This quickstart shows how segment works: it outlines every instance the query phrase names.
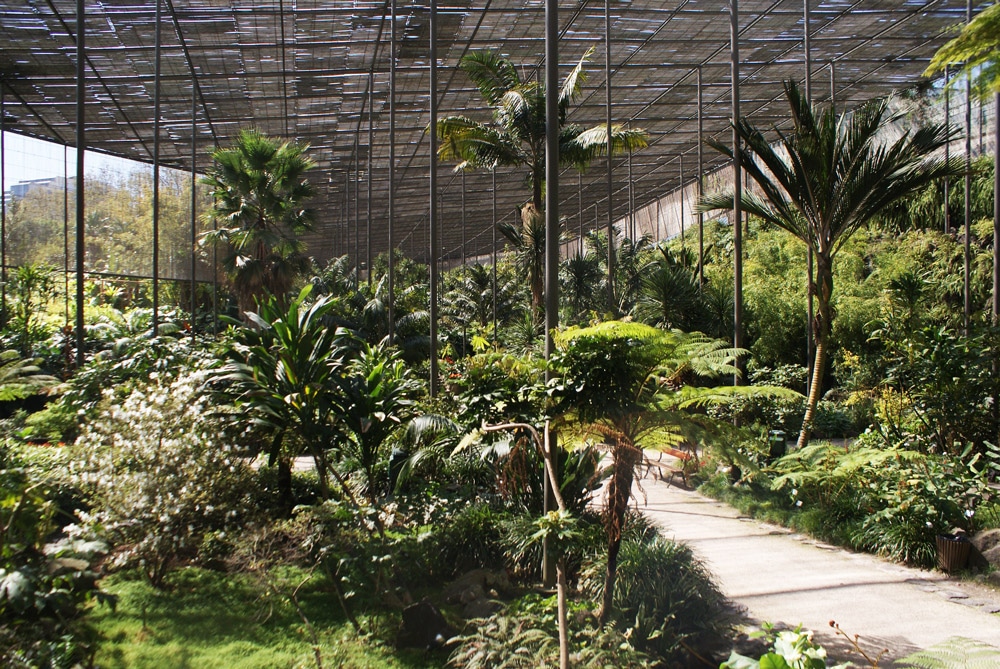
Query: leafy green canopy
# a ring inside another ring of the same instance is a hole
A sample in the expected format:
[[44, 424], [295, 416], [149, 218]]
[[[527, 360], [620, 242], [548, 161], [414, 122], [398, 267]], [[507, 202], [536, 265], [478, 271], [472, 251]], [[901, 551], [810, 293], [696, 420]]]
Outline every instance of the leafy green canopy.
[[957, 81], [969, 74], [975, 82], [975, 92], [983, 99], [994, 93], [1000, 92], [1000, 4], [995, 4], [980, 13], [962, 29], [958, 36], [946, 43], [933, 57], [924, 74], [930, 76], [944, 70], [946, 66], [961, 64], [958, 75], [953, 81]]

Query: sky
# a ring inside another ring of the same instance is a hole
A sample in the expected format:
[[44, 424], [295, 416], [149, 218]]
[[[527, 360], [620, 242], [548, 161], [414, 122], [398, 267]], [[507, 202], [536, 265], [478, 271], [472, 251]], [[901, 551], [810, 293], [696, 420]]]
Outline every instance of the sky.
[[[76, 164], [76, 150], [72, 146], [65, 149], [60, 145], [11, 133], [4, 132], [4, 168], [3, 172], [4, 190], [9, 190], [12, 185], [23, 181], [64, 176], [64, 159], [70, 177], [75, 176]], [[85, 170], [88, 175], [108, 168], [124, 173], [149, 167], [137, 162], [88, 151], [85, 156]]]

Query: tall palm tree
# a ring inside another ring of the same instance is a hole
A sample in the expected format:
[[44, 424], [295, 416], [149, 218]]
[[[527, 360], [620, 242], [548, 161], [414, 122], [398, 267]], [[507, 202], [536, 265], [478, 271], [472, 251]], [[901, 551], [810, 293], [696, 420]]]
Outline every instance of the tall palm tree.
[[[832, 327], [833, 262], [838, 251], [852, 235], [890, 205], [937, 180], [962, 174], [964, 168], [959, 158], [944, 163], [930, 157], [955, 134], [944, 124], [907, 131], [891, 144], [883, 140], [882, 131], [900, 117], [889, 112], [887, 99], [872, 100], [838, 119], [832, 108], [821, 110], [812, 106], [792, 81], [784, 84], [794, 126], [789, 134], [778, 131], [779, 140], [775, 146], [745, 118], [737, 123], [736, 130], [746, 149], [740, 152], [740, 165], [755, 182], [763, 196], [744, 188], [741, 200], [743, 210], [785, 230], [804, 242], [815, 254], [814, 292], [818, 303], [812, 327], [816, 344], [812, 378], [803, 424], [798, 443], [801, 449], [808, 441], [823, 381]], [[697, 207], [702, 211], [733, 208], [734, 198], [732, 192], [705, 196]], [[711, 147], [732, 158], [732, 149], [718, 142], [710, 141]]]
[[315, 193], [304, 174], [315, 165], [304, 153], [308, 147], [288, 142], [279, 144], [256, 129], [243, 129], [230, 147], [217, 149], [212, 155], [214, 165], [202, 182], [211, 186], [214, 204], [208, 215], [220, 226], [202, 236], [205, 243], [226, 243], [228, 251], [222, 261], [237, 298], [241, 313], [253, 311], [266, 294], [274, 295], [282, 306], [296, 276], [308, 269], [308, 260], [304, 254], [304, 245], [297, 235], [310, 229], [314, 213], [303, 205]]
[[[539, 247], [531, 256], [544, 259], [544, 234], [535, 234], [536, 229], [544, 230], [543, 197], [546, 134], [545, 91], [543, 84], [534, 80], [523, 80], [512, 62], [495, 51], [476, 51], [463, 56], [459, 64], [478, 88], [485, 102], [493, 108], [492, 123], [481, 123], [465, 116], [449, 116], [438, 121], [436, 130], [441, 142], [437, 155], [442, 160], [458, 160], [457, 171], [472, 169], [495, 169], [501, 166], [527, 168], [525, 179], [532, 192], [531, 200], [521, 208], [521, 220], [514, 223], [509, 235]], [[570, 103], [579, 95], [585, 77], [584, 66], [591, 54], [591, 49], [580, 60], [563, 82], [559, 93], [560, 162], [584, 170], [593, 158], [607, 152], [607, 125], [600, 125], [587, 129], [566, 122]], [[621, 155], [648, 146], [648, 134], [643, 130], [613, 126], [611, 130], [611, 150], [614, 155]], [[541, 310], [543, 295], [543, 273], [539, 262], [526, 264], [534, 309]]]

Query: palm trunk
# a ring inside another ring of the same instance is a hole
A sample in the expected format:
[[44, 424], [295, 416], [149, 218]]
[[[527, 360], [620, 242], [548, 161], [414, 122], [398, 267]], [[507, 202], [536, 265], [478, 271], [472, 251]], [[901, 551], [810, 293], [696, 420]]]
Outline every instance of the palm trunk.
[[557, 610], [559, 629], [560, 665], [560, 669], [568, 669], [569, 665], [569, 646], [567, 616], [567, 588], [565, 562], [565, 558], [561, 557], [557, 562]]
[[816, 253], [816, 280], [814, 286], [817, 299], [817, 312], [812, 325], [815, 339], [815, 354], [812, 375], [812, 379], [807, 398], [806, 408], [800, 433], [797, 444], [797, 449], [802, 449], [808, 444], [812, 430], [812, 426], [822, 389], [833, 316], [831, 302], [833, 286], [832, 267], [832, 260], [823, 254]]
[[625, 515], [631, 494], [635, 466], [639, 451], [630, 443], [619, 443], [613, 450], [613, 472], [608, 491], [608, 507], [606, 520], [608, 540], [608, 554], [602, 603], [598, 619], [600, 625], [606, 625], [613, 608], [613, 598]]

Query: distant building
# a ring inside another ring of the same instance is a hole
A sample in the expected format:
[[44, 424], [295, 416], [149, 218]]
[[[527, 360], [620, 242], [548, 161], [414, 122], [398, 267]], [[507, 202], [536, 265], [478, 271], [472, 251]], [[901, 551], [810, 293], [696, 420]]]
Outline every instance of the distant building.
[[47, 178], [22, 181], [11, 186], [9, 190], [5, 195], [8, 202], [25, 197], [29, 192], [39, 189], [45, 189], [63, 191], [64, 187], [68, 192], [75, 192], [76, 177], [72, 177], [67, 180], [63, 177], [53, 177]]

